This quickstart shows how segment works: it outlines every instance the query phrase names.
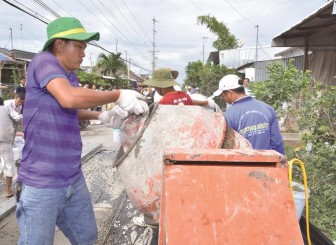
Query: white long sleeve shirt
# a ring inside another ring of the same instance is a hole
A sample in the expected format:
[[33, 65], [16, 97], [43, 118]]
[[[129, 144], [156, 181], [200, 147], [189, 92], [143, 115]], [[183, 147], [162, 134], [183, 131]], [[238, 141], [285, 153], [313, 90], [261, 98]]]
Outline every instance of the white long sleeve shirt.
[[15, 110], [17, 113], [20, 113], [22, 109], [22, 105], [19, 105], [17, 108], [15, 105], [15, 99], [11, 99], [9, 100], [5, 100], [4, 103], [5, 106], [8, 106]]
[[14, 109], [8, 106], [0, 106], [0, 141], [12, 144], [14, 137], [14, 121], [18, 122], [22, 119], [22, 115], [18, 114]]

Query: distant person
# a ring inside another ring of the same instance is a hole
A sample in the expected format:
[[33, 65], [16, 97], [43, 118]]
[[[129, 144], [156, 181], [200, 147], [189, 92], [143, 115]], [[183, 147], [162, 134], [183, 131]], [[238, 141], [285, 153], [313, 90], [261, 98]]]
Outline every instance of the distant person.
[[200, 94], [200, 88], [198, 87], [195, 88], [195, 93], [198, 94]]
[[21, 92], [15, 94], [15, 98], [14, 99], [6, 100], [4, 102], [5, 105], [10, 107], [16, 111], [17, 113], [21, 114], [25, 98], [25, 94]]
[[191, 94], [192, 87], [188, 85], [186, 87], [186, 92], [188, 95], [192, 95]]
[[170, 68], [162, 68], [154, 71], [151, 79], [145, 81], [144, 84], [154, 87], [157, 93], [162, 97], [158, 104], [181, 105], [193, 105], [192, 101], [189, 95], [184, 92], [180, 91], [176, 91], [174, 87], [176, 85], [180, 85], [174, 80], [178, 76], [178, 72], [170, 70]]
[[20, 235], [18, 244], [53, 244], [56, 224], [72, 244], [94, 244], [97, 239], [97, 229], [90, 195], [81, 168], [82, 142], [78, 120], [98, 119], [109, 116], [109, 112], [90, 111], [85, 109], [112, 102], [116, 102], [120, 108], [131, 113], [139, 114], [149, 111], [144, 96], [132, 90], [98, 91], [79, 87], [79, 81], [74, 71], [78, 69], [83, 60], [88, 42], [94, 40], [99, 40], [100, 36], [99, 32], [86, 32], [80, 21], [72, 17], [61, 17], [48, 24], [47, 29], [48, 39], [41, 52], [34, 56], [28, 68], [25, 107], [23, 114], [25, 144], [23, 148], [18, 177], [18, 183], [16, 216], [20, 229]]
[[3, 171], [6, 178], [6, 184], [5, 197], [8, 198], [13, 197], [14, 193], [12, 189], [12, 180], [16, 173], [13, 148], [12, 146], [14, 139], [14, 127], [13, 122], [18, 122], [22, 119], [22, 115], [20, 115], [9, 106], [5, 106], [2, 98], [0, 96], [0, 157], [2, 156], [4, 160], [4, 169]]
[[257, 100], [246, 94], [242, 79], [235, 75], [225, 75], [220, 81], [218, 90], [213, 93], [214, 96], [221, 96], [225, 102], [231, 104], [224, 114], [229, 126], [242, 135], [250, 142], [254, 149], [259, 150], [263, 149], [266, 150], [274, 150], [282, 154], [285, 154], [282, 137], [280, 131], [278, 119], [273, 108], [265, 103]]
[[15, 90], [15, 94], [21, 93], [25, 94], [26, 92], [26, 79], [25, 77], [21, 77], [20, 79], [19, 86], [17, 86]]
[[253, 93], [249, 86], [250, 80], [249, 78], [244, 78], [243, 81], [243, 86], [245, 87], [245, 91], [246, 95], [253, 97], [255, 97], [253, 94]]

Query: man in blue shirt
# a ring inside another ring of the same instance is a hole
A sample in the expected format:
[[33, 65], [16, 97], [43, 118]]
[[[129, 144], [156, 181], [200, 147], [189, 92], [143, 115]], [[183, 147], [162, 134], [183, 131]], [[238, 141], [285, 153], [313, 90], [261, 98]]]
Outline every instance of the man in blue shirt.
[[242, 79], [235, 75], [225, 75], [220, 81], [218, 90], [213, 93], [214, 96], [221, 96], [225, 102], [231, 105], [224, 114], [226, 118], [229, 127], [230, 127], [245, 137], [252, 145], [255, 150], [274, 150], [282, 154], [285, 154], [281, 133], [280, 132], [279, 123], [274, 110], [272, 107], [265, 103], [257, 100], [246, 94]]

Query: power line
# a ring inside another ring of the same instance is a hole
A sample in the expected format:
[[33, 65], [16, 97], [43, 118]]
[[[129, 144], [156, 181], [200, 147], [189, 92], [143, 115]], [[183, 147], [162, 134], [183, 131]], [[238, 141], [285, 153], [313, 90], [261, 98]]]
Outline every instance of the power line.
[[[36, 15], [32, 14], [33, 12], [34, 14], [34, 11], [30, 9], [22, 4], [16, 1], [14, 2], [16, 2], [22, 6], [23, 6], [27, 9], [29, 9], [32, 13], [30, 13], [27, 11], [14, 4], [9, 2], [10, 1], [4, 0], [3, 0], [4, 2], [21, 11], [37, 19], [46, 24], [47, 24], [51, 21], [46, 18], [42, 16], [41, 16], [35, 12], [35, 14]], [[47, 21], [41, 19], [41, 17], [47, 20]]]
[[[23, 9], [23, 8], [16, 5], [6, 0], [3, 0], [4, 2], [17, 9], [37, 19], [46, 24], [47, 24], [51, 21], [46, 18], [35, 12], [35, 15]], [[95, 46], [109, 53], [113, 53], [110, 51], [109, 51], [96, 43], [92, 41], [92, 42], [87, 43], [93, 46]], [[137, 64], [133, 63], [131, 64], [133, 65], [147, 71], [149, 71], [149, 70], [144, 68]], [[14, 0], [16, 2], [25, 8], [31, 10], [29, 11], [33, 11], [31, 9], [20, 3]], [[48, 22], [42, 19], [41, 18], [48, 20]], [[121, 58], [121, 60], [125, 61], [125, 60]], [[54, 12], [57, 14], [55, 11]]]
[[[129, 46], [133, 46], [139, 53], [143, 55], [143, 54], [138, 48], [134, 46], [130, 40], [117, 28], [112, 22], [108, 20], [108, 22], [123, 36], [131, 45]], [[110, 28], [99, 18], [86, 6], [80, 1], [79, 1], [82, 5], [85, 8], [96, 18], [104, 25], [106, 25], [104, 26], [108, 29]]]
[[[91, 43], [91, 45], [99, 48], [109, 53], [110, 54], [114, 54], [114, 53], [104, 48], [95, 42], [93, 41], [92, 40], [89, 44]], [[135, 63], [133, 63], [122, 58], [123, 57], [120, 57], [118, 58], [127, 63], [130, 62], [130, 64], [131, 64], [137, 67], [147, 71], [149, 72], [151, 71], [147, 69], [142, 67], [139, 65]]]
[[55, 4], [68, 14], [69, 16], [73, 16], [59, 4], [55, 1], [53, 0], [52, 0]]
[[244, 16], [235, 8], [226, 0], [224, 1], [234, 10], [239, 14], [237, 15], [239, 15], [243, 18], [248, 22], [254, 26], [256, 26], [256, 24], [255, 24], [249, 20]]
[[143, 29], [141, 25], [137, 20], [133, 14], [129, 9], [124, 1], [125, 0], [122, 0], [122, 1], [127, 9], [130, 13], [132, 17], [136, 22], [142, 30], [146, 37], [149, 42], [151, 42], [151, 41], [145, 30]]
[[[137, 31], [132, 25], [122, 12], [118, 6], [112, 1], [111, 2], [116, 9], [117, 9], [120, 14], [126, 21], [134, 32], [138, 35], [140, 36], [140, 35]], [[106, 9], [108, 9], [100, 2], [102, 1], [98, 0], [101, 5]], [[137, 39], [139, 37], [135, 36], [133, 36]], [[133, 35], [133, 34], [131, 31], [130, 33]], [[143, 45], [145, 44], [144, 42]], [[140, 42], [141, 44], [141, 41]]]
[[59, 15], [44, 3], [42, 2], [44, 1], [38, 0], [33, 0], [37, 3], [42, 7], [53, 15], [58, 18], [61, 16]]
[[194, 6], [204, 15], [205, 15], [205, 14], [201, 8], [199, 8], [199, 6], [193, 1], [191, 1]]

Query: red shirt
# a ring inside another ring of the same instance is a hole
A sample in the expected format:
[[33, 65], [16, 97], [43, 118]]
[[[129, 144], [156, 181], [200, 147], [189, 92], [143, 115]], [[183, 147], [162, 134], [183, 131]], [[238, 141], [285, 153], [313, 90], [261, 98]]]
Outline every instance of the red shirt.
[[193, 105], [191, 97], [187, 94], [183, 92], [179, 91], [174, 91], [176, 92], [171, 92], [166, 94], [159, 102], [159, 104], [174, 105]]

